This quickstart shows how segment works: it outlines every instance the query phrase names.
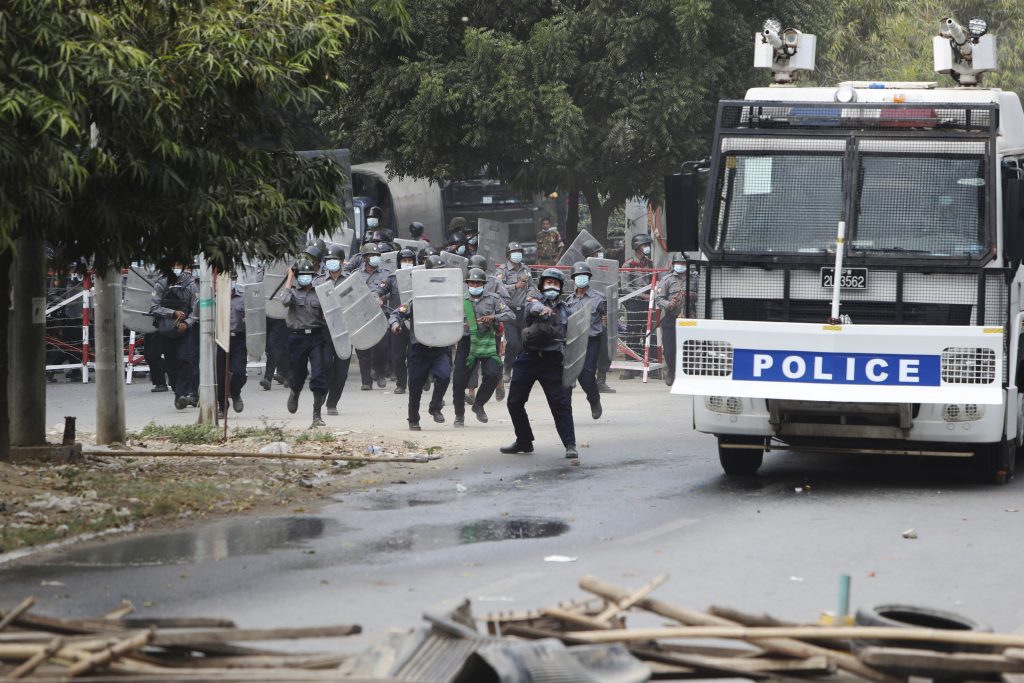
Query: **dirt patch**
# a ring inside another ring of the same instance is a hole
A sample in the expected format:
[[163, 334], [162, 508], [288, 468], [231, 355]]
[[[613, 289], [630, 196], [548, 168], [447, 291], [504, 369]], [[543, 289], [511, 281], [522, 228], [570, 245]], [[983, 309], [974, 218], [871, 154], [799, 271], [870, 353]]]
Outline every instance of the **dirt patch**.
[[[31, 465], [0, 462], [0, 554], [79, 535], [119, 529], [130, 531], [171, 527], [227, 515], [266, 511], [306, 512], [338, 493], [407, 479], [440, 469], [439, 461], [420, 463], [385, 463], [334, 459], [330, 456], [383, 458], [433, 456], [442, 449], [424, 439], [395, 439], [356, 430], [291, 431], [272, 425], [234, 429], [223, 443], [223, 432], [200, 425], [166, 426], [152, 424], [129, 436], [127, 448], [140, 451], [183, 450], [182, 456], [148, 457], [144, 455], [86, 456], [82, 462], [59, 465]], [[262, 449], [272, 455], [286, 452], [325, 456], [324, 460], [297, 460], [284, 457], [247, 458], [218, 456], [218, 452], [258, 452]], [[79, 440], [89, 449], [93, 435], [79, 433]]]

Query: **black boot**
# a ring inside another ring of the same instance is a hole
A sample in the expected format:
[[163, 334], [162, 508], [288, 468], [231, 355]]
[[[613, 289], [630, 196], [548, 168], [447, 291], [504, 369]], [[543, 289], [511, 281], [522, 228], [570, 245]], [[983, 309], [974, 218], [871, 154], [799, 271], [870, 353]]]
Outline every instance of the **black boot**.
[[326, 423], [322, 420], [321, 413], [321, 409], [326, 399], [326, 392], [313, 392], [314, 399], [313, 414], [313, 420], [311, 426], [316, 427], [326, 426]]

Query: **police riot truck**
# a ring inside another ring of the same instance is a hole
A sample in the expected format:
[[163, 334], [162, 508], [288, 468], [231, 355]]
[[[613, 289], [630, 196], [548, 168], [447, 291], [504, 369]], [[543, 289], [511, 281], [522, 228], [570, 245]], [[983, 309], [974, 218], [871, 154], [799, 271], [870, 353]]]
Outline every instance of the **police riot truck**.
[[689, 168], [708, 171], [702, 218], [698, 220], [695, 172], [666, 178], [668, 234], [682, 250], [700, 249], [700, 258], [689, 269], [697, 290], [677, 324], [676, 370], [672, 393], [693, 396], [693, 428], [717, 436], [721, 467], [730, 475], [754, 475], [768, 450], [972, 458], [972, 470], [988, 481], [1001, 484], [1013, 477], [1016, 451], [1022, 442], [1022, 309], [1020, 262], [1024, 252], [1024, 115], [1018, 95], [982, 86], [984, 74], [996, 68], [996, 42], [983, 19], [971, 19], [966, 28], [946, 17], [933, 40], [935, 71], [953, 78], [949, 88], [930, 82], [844, 82], [835, 87], [796, 87], [797, 75], [814, 67], [815, 37], [768, 20], [755, 39], [755, 65], [773, 70], [775, 84], [749, 90], [744, 100], [719, 102], [711, 156]]

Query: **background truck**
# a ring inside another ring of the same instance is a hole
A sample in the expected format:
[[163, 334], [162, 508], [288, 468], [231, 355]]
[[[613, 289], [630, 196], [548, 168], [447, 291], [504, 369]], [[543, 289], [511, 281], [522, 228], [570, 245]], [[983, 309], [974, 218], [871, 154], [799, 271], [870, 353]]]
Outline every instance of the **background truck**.
[[847, 82], [835, 87], [793, 87], [795, 75], [814, 66], [814, 37], [769, 21], [755, 40], [755, 65], [772, 68], [777, 85], [749, 90], [745, 99], [719, 103], [712, 152], [707, 162], [690, 166], [708, 171], [701, 221], [697, 219], [698, 188], [692, 173], [666, 179], [669, 236], [679, 250], [700, 249], [701, 257], [690, 270], [698, 291], [677, 323], [677, 361], [673, 393], [693, 396], [693, 427], [717, 437], [721, 464], [728, 475], [752, 475], [760, 467], [764, 452], [781, 449], [973, 458], [976, 472], [987, 481], [1003, 483], [1013, 477], [1016, 453], [1022, 442], [1021, 259], [1024, 254], [1024, 114], [1017, 94], [979, 87], [983, 73], [995, 69], [995, 42], [983, 20], [972, 20], [967, 30], [946, 18], [934, 43], [936, 71], [952, 75], [958, 86], [940, 89], [935, 83]]

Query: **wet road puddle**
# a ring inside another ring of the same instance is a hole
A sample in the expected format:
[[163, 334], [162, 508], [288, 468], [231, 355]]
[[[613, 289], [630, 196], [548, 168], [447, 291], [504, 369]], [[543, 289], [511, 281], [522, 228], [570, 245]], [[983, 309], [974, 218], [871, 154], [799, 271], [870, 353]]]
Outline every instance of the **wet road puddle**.
[[278, 549], [322, 536], [328, 521], [310, 516], [292, 516], [277, 518], [227, 520], [192, 530], [159, 534], [103, 543], [94, 547], [74, 549], [43, 563], [50, 565], [92, 567], [156, 566], [178, 564], [190, 564], [222, 560], [233, 557], [267, 554]]
[[477, 520], [472, 522], [443, 525], [421, 525], [408, 528], [372, 543], [371, 549], [377, 552], [397, 552], [420, 551], [478, 543], [555, 537], [565, 534], [571, 528], [563, 520], [544, 518], [500, 518]]

